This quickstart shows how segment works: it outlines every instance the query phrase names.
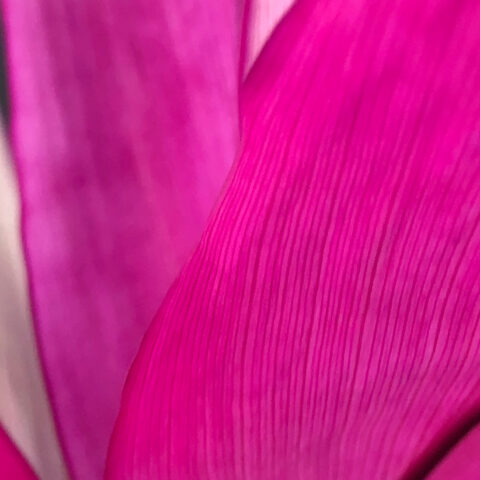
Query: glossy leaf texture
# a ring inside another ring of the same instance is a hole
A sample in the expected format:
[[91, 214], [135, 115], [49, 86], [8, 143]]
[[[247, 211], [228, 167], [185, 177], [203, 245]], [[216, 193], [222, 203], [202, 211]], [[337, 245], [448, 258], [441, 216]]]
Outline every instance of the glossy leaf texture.
[[299, 0], [278, 26], [250, 72], [241, 90], [242, 130], [240, 152], [223, 195], [194, 254], [172, 287], [144, 340], [129, 375], [110, 448], [106, 479], [160, 479], [167, 480], [221, 479], [280, 480], [425, 478], [477, 422], [480, 405], [480, 96], [480, 4], [467, 0], [390, 1], [344, 0]]

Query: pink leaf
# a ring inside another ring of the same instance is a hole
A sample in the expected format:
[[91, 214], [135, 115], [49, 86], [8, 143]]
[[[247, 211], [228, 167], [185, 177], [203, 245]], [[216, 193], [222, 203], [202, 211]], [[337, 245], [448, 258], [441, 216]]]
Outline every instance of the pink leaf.
[[56, 434], [49, 403], [42, 378], [29, 306], [26, 275], [20, 235], [20, 221], [18, 192], [11, 161], [3, 132], [0, 130], [0, 421], [12, 439], [41, 478], [58, 480], [66, 478], [66, 472]]
[[12, 106], [12, 142], [21, 184], [24, 241], [31, 287], [31, 296], [39, 345], [60, 436], [73, 477], [81, 479], [98, 479], [103, 471], [107, 445], [119, 403], [121, 387], [141, 338], [178, 269], [191, 253], [233, 160], [237, 144], [237, 92], [240, 13], [233, 2], [185, 0], [166, 1], [94, 0], [4, 0]]
[[247, 11], [245, 37], [245, 60], [244, 73], [247, 74], [275, 27], [293, 4], [295, 0], [247, 0]]
[[423, 478], [435, 465], [449, 440], [476, 422], [480, 405], [480, 174], [479, 149], [480, 115], [480, 3], [467, 0], [426, 1], [299, 0], [278, 26], [251, 71], [242, 90], [242, 148], [224, 194], [194, 254], [171, 289], [144, 340], [129, 375], [110, 448], [107, 479], [155, 479], [172, 480], [215, 479], [282, 480]]

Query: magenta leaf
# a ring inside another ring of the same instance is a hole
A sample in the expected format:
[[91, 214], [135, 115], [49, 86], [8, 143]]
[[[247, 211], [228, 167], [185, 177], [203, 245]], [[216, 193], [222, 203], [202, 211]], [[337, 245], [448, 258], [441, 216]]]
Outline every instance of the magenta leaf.
[[73, 478], [94, 480], [103, 474], [108, 441], [119, 406], [122, 385], [146, 327], [152, 319], [168, 286], [193, 250], [234, 158], [238, 136], [237, 91], [241, 9], [232, 2], [183, 0], [154, 2], [147, 0], [68, 1], [62, 0], [4, 0], [12, 107], [12, 147], [19, 174], [22, 199], [23, 235], [29, 274], [33, 312], [45, 374], [61, 440]]
[[468, 425], [476, 424], [480, 403], [480, 169], [478, 141], [480, 128], [480, 3], [469, 1], [334, 1], [299, 0], [280, 24], [255, 63], [241, 91], [242, 133], [240, 154], [223, 195], [194, 254], [171, 289], [144, 340], [129, 375], [110, 447], [106, 478], [119, 480], [162, 479], [283, 480], [424, 478], [449, 451], [444, 449]]

